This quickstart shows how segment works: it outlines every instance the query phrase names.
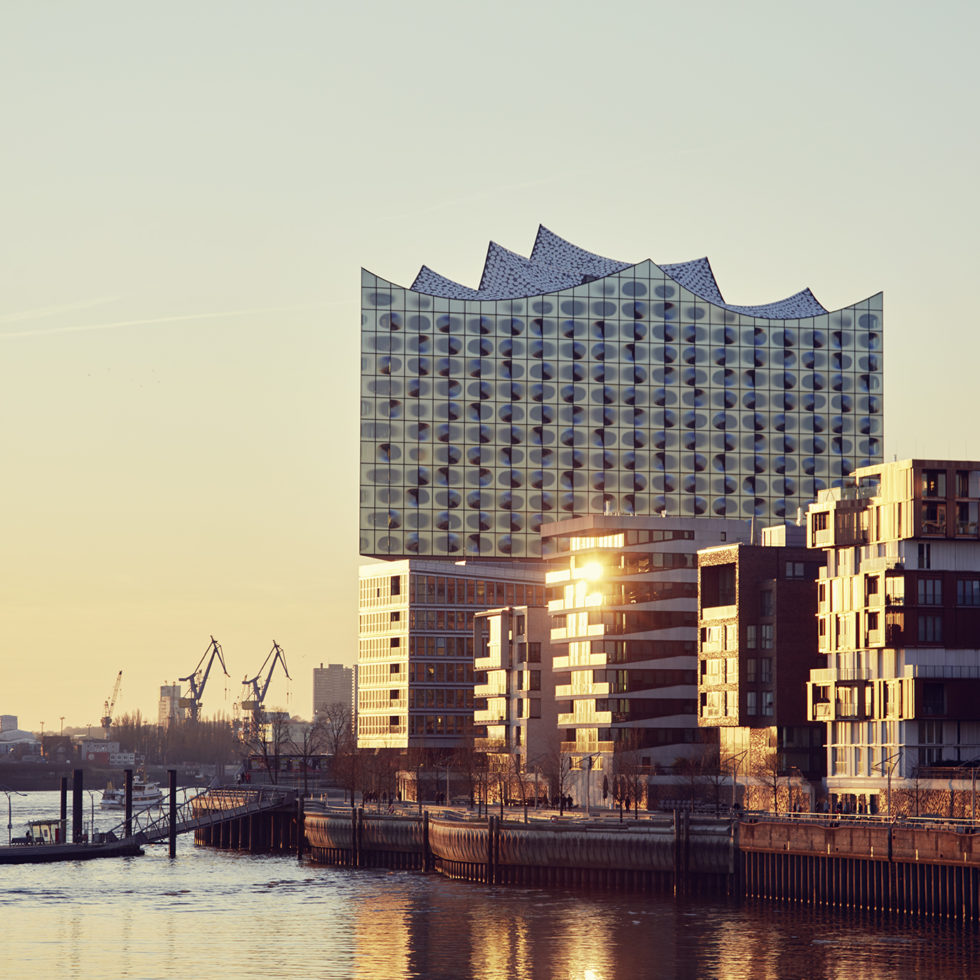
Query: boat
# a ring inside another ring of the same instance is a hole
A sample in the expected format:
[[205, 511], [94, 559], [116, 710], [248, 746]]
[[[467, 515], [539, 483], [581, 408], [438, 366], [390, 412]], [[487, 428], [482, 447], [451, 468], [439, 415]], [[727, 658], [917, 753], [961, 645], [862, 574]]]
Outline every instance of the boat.
[[[162, 805], [163, 800], [163, 794], [158, 783], [139, 778], [133, 780], [132, 789], [132, 805], [135, 810]], [[126, 801], [125, 787], [116, 789], [110, 781], [104, 792], [101, 803], [102, 809], [125, 809]]]

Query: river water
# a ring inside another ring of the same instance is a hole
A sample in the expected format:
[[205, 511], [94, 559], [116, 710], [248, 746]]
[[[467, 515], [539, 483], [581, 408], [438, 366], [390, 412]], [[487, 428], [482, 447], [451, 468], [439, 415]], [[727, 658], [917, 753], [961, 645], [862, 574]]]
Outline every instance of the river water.
[[[361, 871], [316, 867], [283, 857], [256, 857], [198, 848], [187, 834], [179, 839], [177, 859], [169, 859], [167, 845], [148, 847], [144, 857], [42, 865], [0, 866], [0, 966], [5, 976], [32, 978], [229, 978], [385, 978], [484, 978], [498, 980], [599, 980], [657, 978], [842, 978], [964, 978], [980, 976], [980, 935], [974, 928], [945, 923], [919, 923], [810, 908], [756, 904], [739, 906], [707, 900], [681, 902], [662, 895], [589, 894], [507, 886], [489, 887], [407, 872]], [[13, 835], [22, 834], [27, 817], [57, 815], [58, 793], [13, 796]], [[120, 817], [95, 810], [96, 827], [108, 830]], [[86, 823], [98, 803], [86, 797]]]

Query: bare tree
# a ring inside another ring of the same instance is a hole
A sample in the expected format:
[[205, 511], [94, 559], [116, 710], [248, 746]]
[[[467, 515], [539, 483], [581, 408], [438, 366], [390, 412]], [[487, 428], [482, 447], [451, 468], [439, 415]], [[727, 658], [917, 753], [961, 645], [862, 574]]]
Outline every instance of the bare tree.
[[628, 811], [632, 805], [634, 809], [634, 815], [637, 816], [641, 797], [646, 783], [646, 774], [636, 758], [636, 753], [622, 743], [617, 742], [614, 750], [612, 763], [613, 785], [613, 799]]
[[340, 751], [345, 749], [353, 734], [352, 718], [350, 705], [343, 702], [334, 702], [320, 709], [317, 713], [315, 721], [322, 733], [323, 750], [330, 755], [336, 755]]
[[250, 755], [255, 757], [265, 771], [270, 781], [274, 784], [279, 782], [280, 761], [283, 751], [290, 745], [290, 722], [287, 712], [274, 711], [267, 714], [266, 718], [259, 725], [250, 727], [250, 736], [244, 744]]
[[325, 739], [323, 725], [319, 718], [315, 718], [312, 723], [294, 726], [290, 744], [299, 758], [302, 776], [302, 789], [304, 797], [308, 792], [308, 776], [310, 769], [316, 765], [318, 755], [322, 752]]
[[779, 813], [779, 798], [780, 780], [783, 775], [783, 762], [781, 754], [776, 748], [768, 748], [753, 759], [750, 772], [755, 779], [765, 787], [767, 809], [771, 803], [772, 812]]
[[557, 796], [560, 815], [564, 813], [565, 802], [571, 782], [572, 764], [572, 755], [564, 749], [560, 733], [556, 732], [549, 740], [545, 752], [540, 756], [539, 761], [543, 772], [553, 789], [553, 796]]

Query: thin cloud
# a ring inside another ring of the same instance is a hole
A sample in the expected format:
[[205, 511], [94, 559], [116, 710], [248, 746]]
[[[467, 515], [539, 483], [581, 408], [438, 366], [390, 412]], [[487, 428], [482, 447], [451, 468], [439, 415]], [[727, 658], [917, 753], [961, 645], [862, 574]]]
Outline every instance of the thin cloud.
[[331, 303], [322, 303], [260, 308], [250, 308], [227, 311], [206, 312], [88, 324], [72, 325], [36, 330], [25, 330], [0, 333], [0, 339], [47, 336], [56, 334], [85, 332], [109, 330], [140, 326], [149, 326], [198, 320], [221, 319], [249, 315], [318, 309], [329, 305], [343, 305], [351, 301], [336, 301]]
[[105, 297], [89, 300], [78, 301], [73, 303], [31, 309], [14, 313], [0, 314], [0, 323], [29, 321], [78, 311], [115, 302], [121, 297]]

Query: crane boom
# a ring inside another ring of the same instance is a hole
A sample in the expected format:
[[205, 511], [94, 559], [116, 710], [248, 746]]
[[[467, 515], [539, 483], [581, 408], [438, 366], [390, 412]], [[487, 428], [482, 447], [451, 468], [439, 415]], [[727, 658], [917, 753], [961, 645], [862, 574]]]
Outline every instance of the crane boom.
[[109, 740], [112, 721], [112, 715], [119, 692], [121, 683], [122, 674], [122, 670], [119, 670], [111, 693], [104, 703], [104, 711], [101, 720], [101, 724], [104, 730], [105, 741]]
[[203, 692], [215, 659], [218, 660], [226, 677], [229, 676], [220, 645], [211, 634], [209, 645], [202, 656], [194, 672], [186, 677], [179, 678], [180, 683], [187, 682], [190, 686], [190, 696], [180, 698], [180, 707], [190, 709], [192, 721], [197, 721], [202, 703]]
[[242, 683], [247, 692], [241, 702], [241, 708], [252, 713], [252, 723], [256, 728], [261, 725], [265, 698], [276, 666], [280, 662], [287, 679], [291, 679], [282, 649], [277, 642], [273, 640], [273, 647], [254, 678], [245, 678]]

